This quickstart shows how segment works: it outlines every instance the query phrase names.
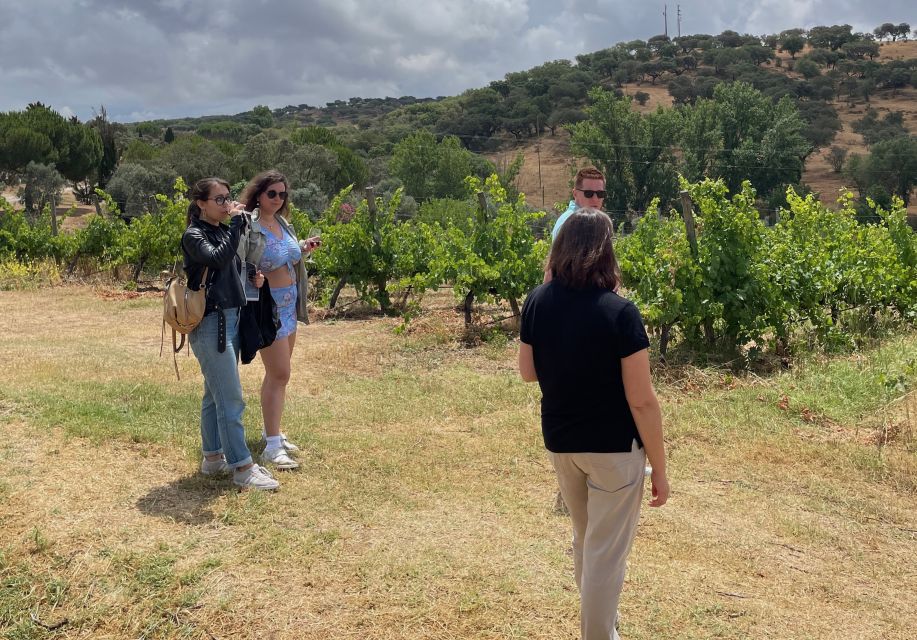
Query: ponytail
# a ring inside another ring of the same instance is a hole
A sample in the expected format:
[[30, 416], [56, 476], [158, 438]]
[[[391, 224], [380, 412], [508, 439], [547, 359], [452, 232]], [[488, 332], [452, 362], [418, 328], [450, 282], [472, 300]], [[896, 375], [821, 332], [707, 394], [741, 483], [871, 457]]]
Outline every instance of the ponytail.
[[186, 220], [186, 224], [190, 225], [193, 220], [198, 220], [202, 211], [195, 201], [192, 201], [189, 205], [187, 212]]

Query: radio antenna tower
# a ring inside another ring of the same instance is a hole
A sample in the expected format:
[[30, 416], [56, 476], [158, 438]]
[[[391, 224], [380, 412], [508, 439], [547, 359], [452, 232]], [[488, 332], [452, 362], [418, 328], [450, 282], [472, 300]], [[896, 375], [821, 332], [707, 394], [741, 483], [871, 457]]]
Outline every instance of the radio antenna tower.
[[665, 4], [663, 13], [664, 17], [664, 34], [667, 38], [668, 36], [667, 23], [667, 4]]
[[680, 5], [681, 4], [677, 5], [677, 26], [678, 38], [682, 37], [681, 36], [681, 16]]

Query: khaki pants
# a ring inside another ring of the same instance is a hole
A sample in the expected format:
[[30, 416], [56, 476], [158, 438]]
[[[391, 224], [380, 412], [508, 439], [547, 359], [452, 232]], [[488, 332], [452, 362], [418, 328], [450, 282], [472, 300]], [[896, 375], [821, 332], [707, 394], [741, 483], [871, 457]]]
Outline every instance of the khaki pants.
[[614, 628], [620, 594], [623, 587], [627, 559], [635, 533], [641, 507], [644, 485], [645, 454], [635, 441], [630, 453], [549, 453], [557, 475], [561, 493], [570, 513], [574, 529], [573, 540], [575, 579], [581, 595], [581, 640], [616, 640], [620, 638]]

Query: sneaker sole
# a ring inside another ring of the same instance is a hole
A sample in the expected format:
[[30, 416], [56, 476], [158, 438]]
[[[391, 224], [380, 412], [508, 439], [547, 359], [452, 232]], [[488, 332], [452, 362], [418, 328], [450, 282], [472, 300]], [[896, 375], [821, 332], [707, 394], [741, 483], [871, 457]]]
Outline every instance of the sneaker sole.
[[261, 487], [246, 485], [241, 485], [233, 483], [240, 491], [275, 491], [279, 489], [279, 485], [275, 487]]
[[278, 470], [285, 470], [283, 471], [299, 469], [300, 463], [295, 462], [291, 464], [287, 463], [286, 464], [276, 463], [266, 460], [262, 459], [261, 461], [264, 466], [270, 466]]

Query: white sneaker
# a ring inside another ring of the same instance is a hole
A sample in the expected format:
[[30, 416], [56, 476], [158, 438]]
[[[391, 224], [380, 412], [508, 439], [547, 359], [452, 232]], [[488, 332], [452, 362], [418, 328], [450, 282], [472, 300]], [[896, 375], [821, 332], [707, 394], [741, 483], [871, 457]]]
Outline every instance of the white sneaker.
[[261, 455], [261, 459], [264, 464], [272, 465], [278, 469], [283, 470], [291, 470], [300, 467], [299, 463], [290, 457], [286, 450], [282, 448], [266, 449]]
[[281, 436], [284, 449], [289, 452], [297, 452], [301, 449], [295, 444], [290, 441], [284, 433], [281, 433]]
[[[288, 452], [297, 452], [301, 449], [295, 444], [290, 441], [285, 434], [281, 432], [280, 436], [282, 439], [282, 445], [284, 449]], [[262, 444], [266, 445], [267, 441], [265, 432], [262, 430]]]
[[200, 471], [202, 475], [209, 476], [228, 473], [230, 470], [224, 456], [214, 460], [208, 460], [205, 456], [201, 462]]
[[279, 483], [271, 474], [268, 470], [258, 464], [253, 464], [250, 468], [244, 471], [235, 471], [233, 474], [233, 483], [236, 485], [245, 489], [262, 490], [274, 490], [279, 487]]

